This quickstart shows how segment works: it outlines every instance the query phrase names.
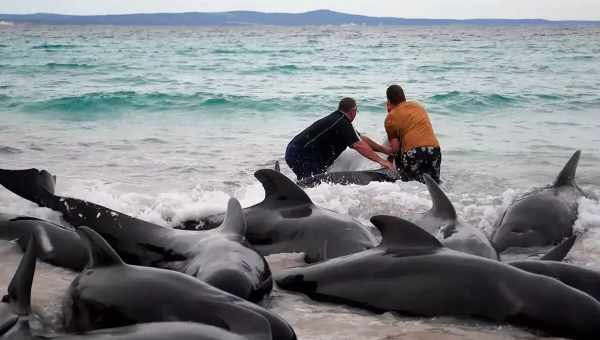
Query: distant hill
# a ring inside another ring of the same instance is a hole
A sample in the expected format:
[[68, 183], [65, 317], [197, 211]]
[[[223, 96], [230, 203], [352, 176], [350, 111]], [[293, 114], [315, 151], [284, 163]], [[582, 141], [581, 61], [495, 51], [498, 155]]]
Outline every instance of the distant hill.
[[248, 11], [238, 11], [211, 13], [199, 12], [109, 15], [66, 15], [42, 13], [18, 15], [0, 14], [0, 21], [15, 23], [46, 24], [51, 25], [154, 25], [177, 26], [215, 26], [238, 25], [266, 25], [289, 26], [316, 25], [366, 25], [375, 26], [379, 25], [392, 26], [408, 25], [429, 26], [459, 24], [486, 25], [541, 25], [564, 26], [600, 26], [600, 21], [552, 21], [540, 19], [470, 19], [466, 20], [446, 19], [413, 19], [386, 17], [373, 17], [347, 14], [328, 10], [318, 10], [296, 14], [288, 13], [268, 13]]

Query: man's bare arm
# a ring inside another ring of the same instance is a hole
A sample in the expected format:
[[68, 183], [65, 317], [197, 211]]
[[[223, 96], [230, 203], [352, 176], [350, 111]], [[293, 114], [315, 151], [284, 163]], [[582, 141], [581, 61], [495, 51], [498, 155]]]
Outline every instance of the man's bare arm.
[[383, 153], [387, 155], [389, 155], [392, 153], [391, 148], [380, 144], [374, 141], [368, 137], [363, 135], [361, 135], [361, 139], [366, 142], [373, 151]]
[[362, 139], [355, 143], [351, 147], [361, 154], [362, 156], [375, 162], [379, 164], [385, 168], [391, 170], [395, 170], [395, 169], [392, 163], [382, 158], [371, 148], [367, 142]]

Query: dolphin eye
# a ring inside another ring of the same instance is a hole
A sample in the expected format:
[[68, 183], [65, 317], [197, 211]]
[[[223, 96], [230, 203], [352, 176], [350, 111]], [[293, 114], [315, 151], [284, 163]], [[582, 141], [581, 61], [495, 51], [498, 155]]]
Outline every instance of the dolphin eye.
[[281, 195], [277, 197], [278, 198], [276, 199], [280, 201], [287, 200], [287, 196], [283, 195]]

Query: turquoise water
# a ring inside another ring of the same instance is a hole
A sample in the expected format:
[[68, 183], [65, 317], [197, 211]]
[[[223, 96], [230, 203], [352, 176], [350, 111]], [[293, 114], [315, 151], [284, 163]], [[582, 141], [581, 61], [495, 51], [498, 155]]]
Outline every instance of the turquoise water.
[[[45, 167], [58, 176], [58, 192], [83, 198], [168, 226], [190, 217], [223, 210], [229, 194], [238, 197], [245, 206], [261, 201], [264, 193], [251, 174], [282, 159], [287, 142], [308, 124], [333, 110], [344, 95], [357, 98], [360, 112], [355, 123], [356, 130], [384, 141], [385, 88], [394, 82], [403, 85], [408, 97], [425, 103], [443, 148], [442, 176], [445, 188], [462, 218], [488, 232], [500, 212], [515, 196], [533, 187], [550, 183], [576, 148], [583, 152], [577, 176], [579, 184], [591, 192], [600, 193], [600, 29], [588, 28], [446, 26], [442, 27], [259, 27], [205, 28], [0, 26], [0, 156], [3, 168]], [[304, 339], [391, 339], [404, 334], [436, 334], [445, 338], [501, 339], [527, 336], [514, 329], [453, 320], [413, 320], [392, 315], [374, 316], [350, 309], [313, 303], [299, 296], [276, 292], [273, 307], [291, 321]], [[322, 185], [307, 192], [317, 203], [367, 222], [370, 216], [381, 213], [410, 217], [429, 208], [430, 202], [424, 187], [417, 183], [375, 184], [364, 187]], [[577, 244], [572, 261], [600, 268], [600, 204], [584, 200], [576, 227], [587, 235]], [[59, 221], [61, 217], [0, 190], [0, 207], [4, 212], [34, 215]], [[334, 165], [334, 169], [372, 168], [376, 166], [349, 151]], [[276, 268], [294, 260], [286, 256], [269, 259]]]

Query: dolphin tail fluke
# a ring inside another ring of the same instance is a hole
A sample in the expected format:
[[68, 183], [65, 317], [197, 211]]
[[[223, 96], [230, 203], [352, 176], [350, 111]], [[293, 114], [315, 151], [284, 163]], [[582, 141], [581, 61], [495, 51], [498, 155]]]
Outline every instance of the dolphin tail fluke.
[[312, 203], [312, 202], [306, 193], [297, 185], [283, 174], [271, 169], [262, 169], [255, 172], [255, 177], [260, 181], [264, 188], [265, 192], [265, 201], [276, 201], [289, 200], [307, 203]]
[[229, 198], [228, 206], [224, 221], [223, 222], [220, 227], [222, 232], [234, 234], [239, 236], [244, 237], [246, 232], [246, 222], [242, 208], [238, 200], [234, 198]]
[[540, 258], [540, 260], [545, 261], [562, 261], [567, 255], [572, 248], [575, 242], [577, 237], [575, 234], [563, 240], [560, 244], [559, 244], [550, 250], [550, 251]]
[[31, 291], [36, 264], [36, 252], [37, 246], [36, 234], [32, 233], [25, 253], [21, 260], [17, 269], [8, 287], [8, 295], [3, 298], [3, 301], [11, 303], [15, 306], [16, 313], [20, 315], [29, 315], [31, 311]]
[[0, 184], [12, 192], [39, 205], [44, 206], [44, 199], [54, 194], [55, 177], [45, 170], [32, 169], [20, 170], [6, 170], [0, 169]]
[[86, 267], [91, 268], [101, 267], [115, 265], [121, 265], [125, 263], [122, 260], [112, 247], [95, 231], [85, 226], [82, 226], [77, 229], [79, 235], [87, 244], [89, 261]]
[[562, 170], [555, 181], [553, 185], [556, 187], [570, 185], [574, 185], [576, 170], [580, 159], [581, 151], [577, 150], [571, 157]]
[[424, 177], [426, 185], [432, 200], [432, 207], [431, 212], [434, 216], [445, 219], [452, 220], [456, 220], [457, 217], [455, 209], [453, 205], [450, 201], [445, 193], [441, 189], [437, 183], [427, 174], [424, 174]]

